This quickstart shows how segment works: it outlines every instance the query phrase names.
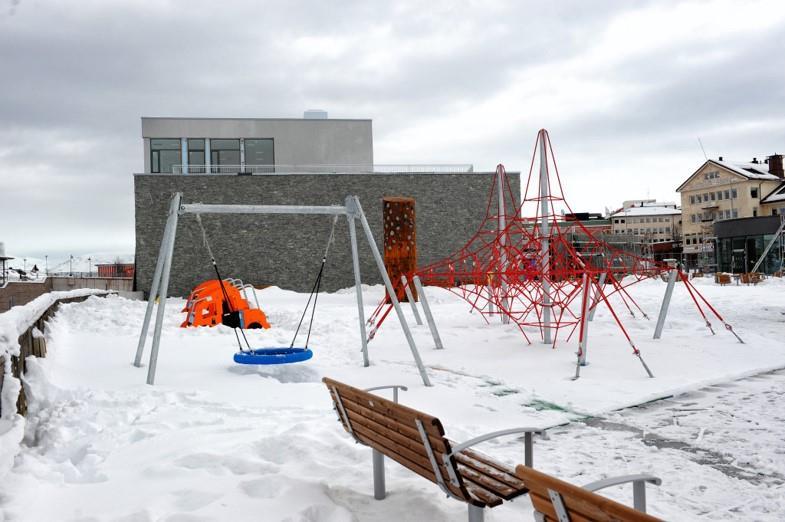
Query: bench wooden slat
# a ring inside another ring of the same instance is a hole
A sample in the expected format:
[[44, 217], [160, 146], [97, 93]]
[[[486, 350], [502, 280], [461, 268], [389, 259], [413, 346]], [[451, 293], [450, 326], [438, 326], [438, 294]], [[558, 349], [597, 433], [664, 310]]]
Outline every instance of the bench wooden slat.
[[488, 475], [514, 489], [525, 489], [525, 484], [514, 475], [514, 468], [510, 467], [506, 467], [500, 463], [491, 464], [493, 460], [485, 456], [474, 451], [464, 450], [456, 455], [456, 459], [459, 464], [470, 467], [481, 473]]
[[[377, 449], [397, 461], [405, 460], [418, 468], [417, 470], [408, 467], [422, 476], [435, 483], [436, 483], [436, 478], [430, 462], [426, 456], [409, 450], [378, 433], [373, 432], [360, 425], [356, 425], [355, 428], [359, 439], [364, 443], [368, 445], [373, 445], [371, 443], [378, 445]], [[449, 488], [452, 493], [458, 497], [465, 500], [467, 497], [466, 493], [459, 488], [449, 483], [447, 471], [444, 465], [439, 465], [440, 471], [445, 479], [445, 486]]]
[[505, 499], [508, 499], [514, 496], [516, 490], [504, 483], [497, 480], [490, 476], [481, 473], [470, 467], [459, 465], [458, 469], [461, 475], [465, 480], [468, 479], [492, 493]]
[[[516, 474], [529, 488], [532, 500], [535, 504], [535, 509], [551, 517], [555, 517], [548, 493], [549, 489], [560, 493], [565, 506], [574, 520], [579, 516], [600, 522], [657, 522], [657, 518], [624, 505], [611, 499], [576, 486], [528, 467], [519, 465], [516, 469]], [[539, 504], [543, 509], [539, 508], [537, 503], [546, 502], [551, 507], [546, 510], [544, 504]]]
[[472, 502], [476, 505], [485, 505], [488, 507], [495, 507], [499, 505], [503, 502], [503, 499], [468, 481], [465, 482], [465, 486], [471, 496], [480, 502]]
[[[554, 507], [549, 497], [544, 497], [538, 494], [529, 492], [529, 497], [535, 510], [541, 513], [545, 517], [543, 522], [558, 522]], [[571, 510], [569, 513], [570, 518], [570, 522], [599, 522], [595, 519], [591, 519]]]
[[[444, 436], [444, 431], [440, 422], [437, 418], [419, 411], [358, 389], [336, 381], [325, 378], [324, 381], [329, 387], [334, 386], [338, 389], [342, 399], [349, 399], [375, 411], [386, 415], [405, 424], [414, 426], [417, 419], [421, 420], [430, 434], [431, 433], [430, 426], [438, 427], [435, 433], [439, 436]], [[370, 400], [374, 405], [368, 404]]]
[[[348, 410], [346, 415], [349, 415], [351, 420], [357, 419], [369, 419], [375, 423], [398, 433], [422, 445], [422, 439], [413, 421], [411, 425], [405, 424], [380, 414], [356, 402], [349, 398], [343, 399], [344, 408]], [[443, 438], [434, 435], [428, 432], [426, 427], [426, 430], [433, 450], [443, 453], [448, 451]]]

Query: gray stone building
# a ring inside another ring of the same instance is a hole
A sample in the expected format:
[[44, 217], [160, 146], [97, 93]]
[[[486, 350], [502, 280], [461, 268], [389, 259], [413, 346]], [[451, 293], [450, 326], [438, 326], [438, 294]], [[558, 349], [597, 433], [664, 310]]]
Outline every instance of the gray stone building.
[[[416, 199], [418, 266], [423, 266], [453, 253], [472, 236], [485, 214], [494, 172], [475, 173], [470, 166], [374, 166], [370, 120], [220, 120], [143, 118], [146, 172], [134, 174], [136, 246], [136, 290], [149, 291], [171, 196], [182, 191], [184, 203], [291, 205], [343, 205], [346, 195], [358, 195], [380, 249], [382, 237], [382, 197], [405, 196]], [[317, 273], [333, 220], [325, 216], [271, 215], [205, 215], [201, 218], [223, 277], [234, 277], [258, 286], [274, 285], [299, 291], [309, 291]], [[198, 283], [215, 276], [199, 228], [193, 215], [181, 215], [173, 258], [169, 294], [184, 296]], [[340, 217], [321, 287], [328, 291], [354, 286], [346, 220]], [[362, 279], [367, 284], [382, 283], [368, 247], [361, 235], [359, 244]], [[248, 147], [250, 140], [268, 140], [268, 156], [250, 156]], [[228, 146], [223, 140], [237, 140], [241, 148], [237, 154], [214, 154], [211, 145]], [[520, 173], [508, 173], [516, 199], [520, 200]], [[205, 154], [215, 161], [208, 162], [188, 145], [202, 146], [203, 139]], [[158, 140], [170, 140], [171, 153], [161, 153]]]

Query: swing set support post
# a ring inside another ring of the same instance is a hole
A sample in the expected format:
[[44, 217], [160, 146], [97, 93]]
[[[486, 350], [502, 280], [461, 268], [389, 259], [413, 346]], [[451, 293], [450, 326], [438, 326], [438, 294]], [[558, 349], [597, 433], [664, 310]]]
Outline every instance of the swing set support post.
[[418, 311], [416, 303], [416, 300], [413, 295], [409, 281], [407, 279], [406, 275], [401, 275], [401, 283], [404, 288], [405, 294], [410, 304], [412, 311], [414, 317], [417, 325], [423, 325], [422, 320]]
[[366, 325], [364, 317], [364, 311], [361, 282], [361, 278], [356, 231], [356, 220], [352, 196], [347, 196], [346, 200], [347, 218], [351, 248], [352, 261], [358, 310], [358, 316], [364, 367], [370, 366], [369, 360], [367, 342]]
[[356, 196], [347, 196], [344, 206], [255, 205], [232, 205], [182, 204], [182, 193], [178, 192], [172, 198], [152, 284], [150, 296], [135, 359], [135, 366], [140, 365], [153, 308], [157, 297], [158, 305], [148, 371], [147, 384], [154, 385], [160, 341], [172, 259], [179, 215], [187, 213], [198, 214], [212, 213], [219, 214], [299, 214], [345, 216], [349, 222], [349, 229], [357, 297], [364, 366], [369, 365], [361, 289], [360, 270], [355, 225], [355, 219], [359, 218], [368, 243], [388, 292], [390, 293], [394, 306], [424, 385], [432, 386], [412, 335], [395, 294], [369, 225]]
[[378, 269], [383, 280], [391, 301], [395, 310], [423, 382], [425, 386], [432, 386], [423, 363], [421, 359], [413, 337], [397, 297], [395, 290], [387, 273], [383, 260], [376, 244], [371, 230], [361, 206], [359, 200], [356, 196], [352, 196], [354, 206], [363, 228]]
[[444, 347], [434, 320], [427, 298], [426, 294], [419, 278], [416, 274], [413, 278], [413, 282], [420, 298], [421, 302], [435, 345], [435, 349], [443, 349]]
[[138, 343], [133, 365], [140, 368], [152, 313], [156, 300], [159, 296], [159, 290], [161, 278], [167, 256], [169, 240], [169, 236], [174, 235], [172, 231], [173, 227], [173, 221], [176, 225], [178, 210], [182, 195], [181, 193], [176, 193], [171, 200], [168, 216], [159, 251], [159, 254], [154, 273], [142, 328]]
[[653, 339], [660, 339], [662, 334], [670, 303], [675, 284], [676, 278], [680, 267], [676, 267], [672, 268], [668, 275], [667, 285], [661, 306], [653, 337]]

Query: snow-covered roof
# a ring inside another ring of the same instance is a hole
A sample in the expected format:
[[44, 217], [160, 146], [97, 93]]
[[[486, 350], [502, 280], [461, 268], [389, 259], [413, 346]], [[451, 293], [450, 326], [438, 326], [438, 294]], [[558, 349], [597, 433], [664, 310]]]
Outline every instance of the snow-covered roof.
[[785, 182], [783, 182], [770, 193], [761, 200], [761, 203], [771, 203], [776, 202], [785, 201]]
[[611, 216], [649, 216], [656, 215], [660, 216], [667, 215], [674, 215], [681, 214], [681, 209], [677, 208], [662, 206], [639, 206], [625, 209], [621, 209], [611, 214]]
[[768, 164], [764, 163], [752, 163], [709, 159], [683, 182], [675, 191], [680, 192], [684, 186], [708, 164], [710, 163], [723, 168], [731, 172], [749, 179], [778, 181], [782, 179], [768, 172]]
[[713, 160], [709, 160], [749, 179], [776, 180], [774, 181], [781, 179], [768, 172], [768, 164], [762, 163], [753, 163], [737, 162]]

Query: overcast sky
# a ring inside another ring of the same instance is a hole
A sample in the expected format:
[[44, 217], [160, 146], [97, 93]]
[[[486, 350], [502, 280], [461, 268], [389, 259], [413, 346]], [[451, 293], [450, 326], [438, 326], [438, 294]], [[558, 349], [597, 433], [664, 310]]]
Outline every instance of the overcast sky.
[[677, 199], [675, 188], [704, 161], [699, 136], [709, 156], [745, 160], [785, 151], [785, 1], [619, 2], [422, 1], [404, 2], [339, 1], [223, 2], [0, 0], [0, 239], [12, 255], [51, 256], [97, 252], [132, 253], [134, 246], [132, 173], [143, 170], [140, 116], [300, 117], [305, 109], [322, 108], [335, 118], [373, 118], [375, 160], [379, 163], [473, 163], [477, 169], [492, 169], [500, 161], [510, 170], [528, 170], [537, 129], [549, 128], [569, 203], [576, 210], [599, 212], [635, 198]]

